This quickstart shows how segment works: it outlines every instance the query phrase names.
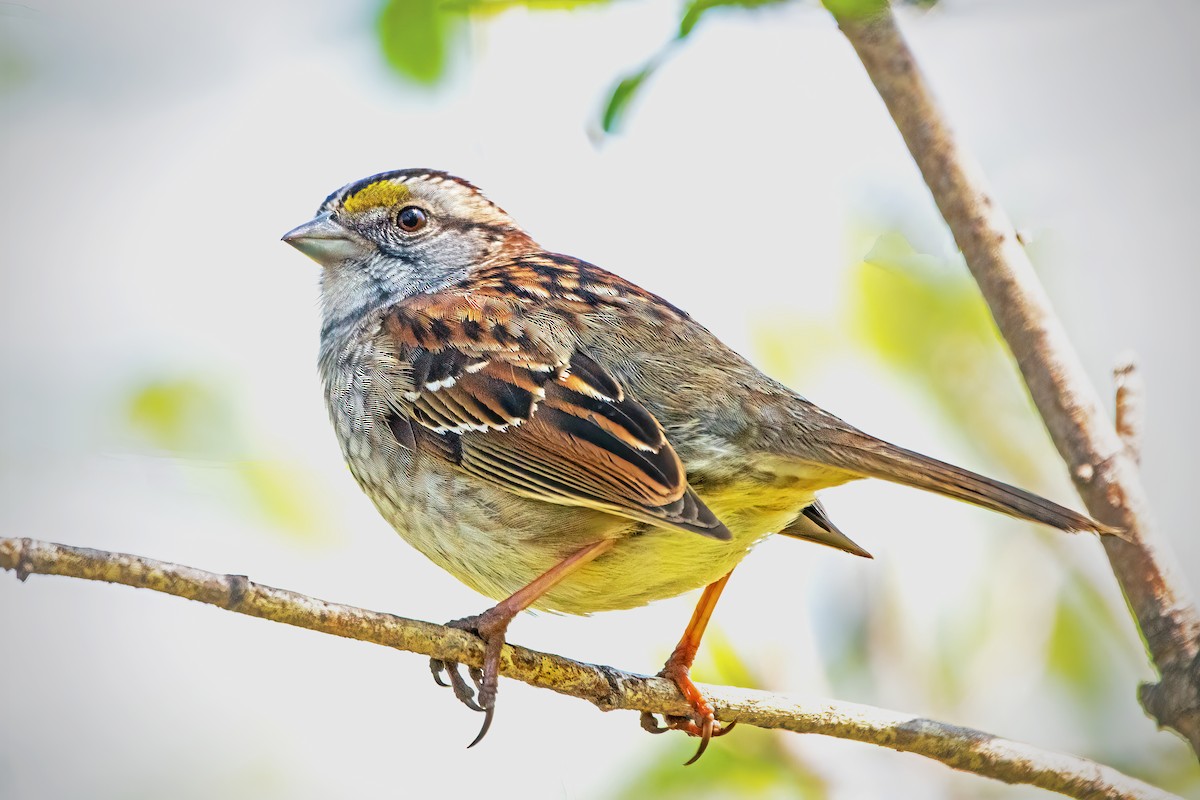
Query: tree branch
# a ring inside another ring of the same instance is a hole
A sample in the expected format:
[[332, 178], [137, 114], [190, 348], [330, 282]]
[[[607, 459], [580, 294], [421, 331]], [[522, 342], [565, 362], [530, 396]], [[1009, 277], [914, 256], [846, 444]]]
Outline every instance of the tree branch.
[[[925, 756], [955, 768], [1010, 783], [1030, 784], [1078, 798], [1169, 798], [1173, 796], [1106, 766], [1078, 757], [1050, 752], [974, 730], [874, 707], [824, 700], [805, 700], [728, 687], [703, 686], [721, 721], [852, 739]], [[55, 544], [28, 539], [0, 538], [0, 569], [13, 570], [22, 581], [32, 574], [60, 575], [154, 590], [259, 618], [474, 666], [480, 666], [484, 647], [476, 637], [456, 629], [334, 603], [251, 582], [246, 576], [217, 574], [137, 556]], [[511, 646], [506, 648], [501, 662], [502, 675], [589, 701], [603, 710], [627, 709], [665, 714], [687, 714], [690, 708], [672, 682]]]
[[1200, 616], [1179, 576], [1175, 556], [1154, 529], [1135, 457], [1125, 447], [1058, 320], [1009, 219], [993, 201], [981, 172], [954, 136], [938, 108], [886, 0], [824, 0], [862, 62], [899, 129], [1017, 361], [1037, 407], [1089, 511], [1098, 520], [1124, 530], [1127, 538], [1103, 537], [1103, 543], [1115, 575], [1135, 615], [1162, 682], [1139, 687], [1141, 704], [1160, 724], [1181, 733], [1200, 755]]

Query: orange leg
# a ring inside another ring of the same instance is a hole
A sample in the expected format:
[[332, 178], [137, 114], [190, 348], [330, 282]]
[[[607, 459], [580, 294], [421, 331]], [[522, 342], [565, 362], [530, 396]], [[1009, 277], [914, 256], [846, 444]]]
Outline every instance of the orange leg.
[[700, 737], [701, 741], [696, 753], [684, 766], [695, 763], [705, 751], [711, 738], [723, 735], [733, 729], [734, 723], [722, 727], [716, 723], [713, 709], [699, 689], [690, 679], [690, 669], [694, 661], [701, 640], [720, 596], [732, 573], [727, 574], [705, 588], [681, 639], [659, 675], [671, 679], [678, 687], [693, 710], [691, 717], [677, 716], [665, 716], [666, 727], [660, 727], [652, 714], [644, 711], [641, 718], [642, 727], [651, 733], [661, 733], [670, 730], [682, 730], [692, 736]]
[[[475, 690], [468, 684], [459, 671], [458, 664], [431, 658], [430, 665], [435, 681], [444, 686], [451, 686], [459, 700], [474, 710], [486, 713], [484, 721], [478, 734], [468, 747], [472, 747], [480, 741], [488, 731], [493, 720], [499, 673], [499, 663], [507, 627], [515, 616], [526, 609], [569, 575], [609, 550], [615, 544], [614, 540], [604, 539], [589, 545], [574, 553], [524, 587], [492, 608], [480, 614], [451, 622], [449, 626], [473, 632], [485, 642], [483, 669], [470, 668], [470, 674], [475, 684]], [[443, 683], [440, 675], [447, 672], [450, 684]]]

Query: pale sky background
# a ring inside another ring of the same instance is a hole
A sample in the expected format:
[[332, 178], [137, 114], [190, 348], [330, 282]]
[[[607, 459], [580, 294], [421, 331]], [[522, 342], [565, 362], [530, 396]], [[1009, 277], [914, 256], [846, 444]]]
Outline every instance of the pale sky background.
[[[0, 370], [0, 532], [143, 554], [407, 616], [443, 621], [482, 610], [488, 603], [412, 552], [377, 516], [344, 469], [325, 416], [316, 371], [316, 266], [277, 240], [342, 183], [385, 169], [426, 165], [469, 177], [548, 247], [594, 261], [668, 297], [752, 357], [754, 328], [765, 319], [837, 321], [864, 226], [901, 229], [920, 251], [947, 256], [954, 248], [880, 101], [830, 18], [813, 5], [711, 16], [638, 97], [624, 133], [597, 146], [592, 129], [605, 93], [672, 35], [678, 3], [626, 2], [571, 14], [512, 11], [474, 25], [447, 87], [435, 95], [405, 85], [383, 67], [371, 29], [374, 4], [301, 2], [35, 2], [0, 5], [0, 49], [29, 75], [0, 94]], [[474, 795], [602, 798], [635, 765], [674, 755], [664, 738], [641, 735], [634, 714], [599, 714], [587, 704], [503, 680], [495, 726], [484, 744], [465, 752], [479, 720], [430, 682], [424, 658], [286, 628], [147, 593], [65, 579], [0, 577], [0, 797], [396, 797], [439, 790], [449, 773]], [[1003, 205], [1030, 239], [1039, 269], [1089, 372], [1107, 398], [1117, 353], [1134, 349], [1150, 392], [1143, 470], [1158, 521], [1194, 587], [1200, 580], [1200, 547], [1192, 517], [1199, 431], [1196, 410], [1198, 154], [1196, 6], [1185, 0], [1070, 2], [947, 0], [930, 14], [903, 13], [911, 43], [956, 126], [983, 164]], [[872, 563], [789, 541], [767, 541], [735, 574], [715, 620], [772, 691], [829, 695], [819, 653], [835, 639], [839, 606], [888, 587], [899, 597], [893, 632], [914, 655], [890, 666], [870, 696], [846, 696], [1073, 752], [1087, 746], [1082, 728], [1029, 665], [1048, 623], [1022, 612], [1049, 604], [1069, 566], [1098, 577], [1104, 602], [1125, 613], [1097, 542], [1063, 537], [1050, 560], [1032, 528], [933, 497], [872, 481], [828, 492], [830, 513], [877, 557]], [[222, 460], [175, 460], [146, 450], [120, 421], [128, 386], [159, 376], [200, 376], [225, 388], [242, 432], [232, 456], [285, 462], [309, 493], [318, 535], [300, 544], [241, 506]], [[937, 420], [918, 391], [850, 343], [836, 343], [800, 391], [869, 432], [971, 467], [972, 452]], [[784, 744], [828, 779], [832, 797], [1042, 797], [1040, 792], [987, 785], [918, 758], [845, 742], [790, 736]], [[509, 632], [513, 642], [652, 673], [681, 633], [695, 597], [590, 619], [523, 616]], [[996, 604], [981, 624], [996, 644], [956, 668], [981, 697], [951, 710], [912, 688], [944, 621], [987, 587]], [[1129, 676], [1103, 752], [1172, 752], [1135, 704], [1134, 681], [1152, 678], [1130, 625], [1112, 668]], [[1078, 507], [1066, 478], [1045, 491]]]

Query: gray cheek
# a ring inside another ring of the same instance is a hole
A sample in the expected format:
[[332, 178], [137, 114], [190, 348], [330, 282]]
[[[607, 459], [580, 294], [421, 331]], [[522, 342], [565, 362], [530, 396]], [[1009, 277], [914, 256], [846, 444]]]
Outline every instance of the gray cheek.
[[399, 259], [403, 260], [411, 278], [415, 280], [417, 290], [424, 292], [437, 291], [463, 278], [472, 266], [478, 263], [483, 254], [483, 248], [478, 236], [462, 231], [442, 230], [398, 254]]
[[444, 236], [439, 249], [445, 254], [445, 265], [454, 265], [459, 267], [468, 266], [476, 261], [482, 255], [482, 248], [477, 236], [468, 234], [459, 234], [455, 236]]

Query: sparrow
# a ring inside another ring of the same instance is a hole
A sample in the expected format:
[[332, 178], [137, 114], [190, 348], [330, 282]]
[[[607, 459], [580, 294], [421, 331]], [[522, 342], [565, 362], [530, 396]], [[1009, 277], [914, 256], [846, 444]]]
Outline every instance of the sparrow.
[[480, 636], [486, 648], [483, 666], [463, 676], [458, 665], [432, 660], [434, 678], [485, 717], [474, 746], [493, 721], [501, 650], [509, 623], [526, 608], [581, 615], [630, 608], [704, 587], [696, 611], [660, 674], [675, 682], [693, 710], [688, 716], [641, 717], [647, 731], [681, 730], [700, 739], [694, 762], [724, 729], [689, 674], [700, 640], [730, 573], [760, 540], [773, 534], [815, 542], [866, 558], [871, 555], [832, 524], [816, 493], [868, 476], [920, 488], [1063, 531], [1117, 531], [1037, 495], [867, 435], [767, 376], [670, 301], [583, 260], [543, 250], [510, 216], [467, 181], [437, 170], [404, 168], [347, 184], [327, 197], [314, 217], [282, 238], [322, 266], [319, 364], [329, 415], [351, 473], [388, 523], [413, 547], [474, 590], [499, 602], [482, 613], [449, 623]]

